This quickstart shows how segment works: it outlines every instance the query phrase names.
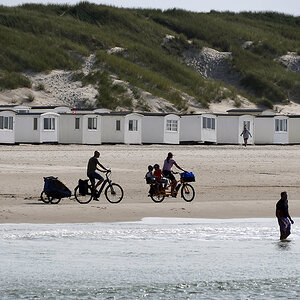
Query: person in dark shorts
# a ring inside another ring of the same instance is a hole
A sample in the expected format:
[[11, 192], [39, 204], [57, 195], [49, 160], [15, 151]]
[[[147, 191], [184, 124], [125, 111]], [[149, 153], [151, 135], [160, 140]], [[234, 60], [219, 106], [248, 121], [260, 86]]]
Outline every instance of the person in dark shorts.
[[251, 133], [249, 131], [246, 127], [245, 125], [243, 132], [239, 135], [242, 136], [243, 136], [244, 141], [244, 145], [245, 147], [247, 146], [247, 142], [250, 135], [252, 137]]
[[[102, 183], [104, 179], [100, 174], [96, 172], [96, 170], [101, 171], [108, 171], [108, 169], [107, 169], [101, 164], [100, 163], [98, 159], [100, 157], [100, 153], [98, 151], [94, 151], [94, 156], [89, 159], [87, 167], [87, 175], [90, 180], [93, 187], [95, 189]], [[96, 185], [95, 184], [95, 180], [98, 179], [98, 181]], [[98, 165], [101, 169], [102, 167], [102, 170], [98, 168]]]
[[288, 205], [287, 194], [285, 191], [281, 193], [281, 199], [277, 202], [276, 207], [276, 215], [280, 229], [280, 240], [284, 240], [285, 239], [290, 235], [291, 231], [291, 224], [294, 224], [294, 222], [291, 218], [289, 214]]
[[173, 174], [172, 173], [172, 168], [174, 164], [176, 167], [184, 172], [187, 172], [181, 168], [175, 161], [173, 158], [173, 154], [170, 152], [169, 152], [167, 157], [164, 162], [163, 169], [163, 175], [167, 178], [171, 180], [171, 193], [172, 197], [176, 197], [176, 195], [174, 192], [176, 185], [176, 180]]

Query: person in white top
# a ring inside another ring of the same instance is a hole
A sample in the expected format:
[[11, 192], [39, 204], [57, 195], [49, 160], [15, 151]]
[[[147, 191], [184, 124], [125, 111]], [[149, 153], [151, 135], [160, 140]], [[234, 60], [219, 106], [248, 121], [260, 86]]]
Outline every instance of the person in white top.
[[172, 197], [176, 197], [176, 195], [174, 192], [176, 186], [176, 182], [177, 182], [173, 174], [172, 173], [172, 168], [174, 164], [176, 167], [184, 172], [187, 172], [179, 166], [175, 161], [173, 158], [173, 154], [170, 152], [169, 152], [167, 157], [164, 161], [163, 170], [163, 175], [167, 178], [171, 180], [171, 193]]
[[242, 136], [243, 136], [244, 141], [244, 145], [245, 147], [247, 146], [247, 142], [250, 134], [251, 138], [252, 136], [250, 132], [246, 127], [245, 125], [243, 132], [239, 135]]

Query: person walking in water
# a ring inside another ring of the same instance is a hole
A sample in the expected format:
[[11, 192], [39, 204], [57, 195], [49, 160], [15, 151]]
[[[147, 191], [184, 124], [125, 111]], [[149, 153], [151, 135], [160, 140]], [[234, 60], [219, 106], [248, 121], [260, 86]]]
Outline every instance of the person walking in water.
[[170, 152], [169, 152], [167, 157], [164, 161], [163, 170], [163, 175], [167, 178], [171, 180], [171, 195], [172, 197], [176, 197], [176, 195], [174, 192], [176, 185], [176, 180], [173, 174], [172, 173], [172, 168], [174, 164], [176, 167], [184, 172], [187, 172], [181, 168], [175, 161], [173, 158], [173, 154]]
[[247, 146], [247, 142], [250, 134], [251, 138], [252, 137], [251, 133], [249, 131], [246, 127], [247, 126], [244, 126], [244, 130], [243, 131], [240, 135], [241, 137], [242, 135], [244, 140], [244, 144], [245, 148]]
[[[93, 187], [93, 189], [97, 189], [98, 186], [103, 182], [104, 178], [98, 173], [95, 171], [97, 170], [101, 172], [108, 171], [108, 169], [107, 169], [101, 164], [100, 163], [98, 159], [100, 157], [100, 153], [98, 151], [94, 151], [94, 156], [89, 159], [87, 167], [87, 175], [90, 180]], [[96, 185], [95, 184], [95, 180], [98, 179], [98, 181]], [[98, 167], [98, 166], [101, 168], [100, 170]]]
[[287, 193], [285, 191], [281, 193], [281, 199], [277, 202], [276, 207], [276, 215], [280, 229], [280, 240], [284, 240], [285, 239], [290, 235], [291, 231], [291, 224], [294, 224], [294, 222], [290, 216], [289, 214], [288, 205]]

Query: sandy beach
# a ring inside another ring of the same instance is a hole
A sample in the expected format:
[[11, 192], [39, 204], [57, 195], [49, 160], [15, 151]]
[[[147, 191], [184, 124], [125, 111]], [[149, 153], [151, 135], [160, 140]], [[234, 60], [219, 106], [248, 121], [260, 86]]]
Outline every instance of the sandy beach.
[[[71, 223], [132, 221], [147, 217], [213, 218], [249, 218], [274, 217], [274, 208], [282, 190], [287, 190], [289, 197], [289, 206], [292, 217], [300, 217], [300, 145], [292, 146], [250, 146], [246, 148], [235, 145], [218, 146], [212, 145], [137, 145], [106, 145], [96, 146], [74, 145], [21, 145], [9, 146], [1, 145], [0, 150], [0, 223]], [[43, 185], [43, 176], [55, 176], [62, 180], [73, 192], [79, 178], [86, 179], [86, 163], [95, 150], [101, 151], [100, 163], [112, 170], [112, 179], [123, 187], [125, 195], [120, 204], [110, 204], [102, 194], [99, 201], [93, 201], [85, 205], [79, 204], [73, 197], [65, 198], [57, 205], [45, 204], [39, 200]], [[144, 177], [148, 165], [156, 163], [162, 165], [168, 151], [174, 152], [174, 158], [181, 167], [194, 172], [196, 179], [195, 186], [196, 196], [193, 202], [187, 203], [181, 198], [167, 198], [161, 203], [154, 203], [148, 195], [148, 187], [145, 183]]]

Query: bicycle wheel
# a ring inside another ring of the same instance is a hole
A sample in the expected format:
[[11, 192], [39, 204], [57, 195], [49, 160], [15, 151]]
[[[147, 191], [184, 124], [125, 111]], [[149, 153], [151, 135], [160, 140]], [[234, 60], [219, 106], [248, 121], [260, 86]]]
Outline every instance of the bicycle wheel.
[[183, 184], [182, 188], [181, 189], [181, 196], [186, 202], [190, 202], [194, 199], [195, 195], [195, 192], [193, 187], [189, 184], [185, 184], [187, 183]]
[[55, 198], [50, 196], [49, 199], [51, 204], [58, 204], [61, 200], [61, 198]]
[[47, 204], [49, 204], [50, 203], [50, 199], [49, 198], [46, 194], [45, 191], [42, 191], [42, 192], [40, 196], [40, 200]]
[[80, 204], [85, 204], [89, 203], [92, 199], [93, 198], [91, 190], [91, 188], [89, 185], [88, 189], [88, 193], [84, 195], [80, 194], [79, 189], [79, 185], [75, 188], [74, 192], [75, 198]]
[[153, 194], [155, 195], [151, 195], [151, 199], [156, 203], [159, 203], [163, 201], [165, 197], [164, 195], [159, 195]]
[[124, 193], [122, 188], [119, 184], [113, 183], [112, 183], [106, 187], [105, 192], [105, 196], [107, 200], [111, 203], [119, 203], [123, 198]]

